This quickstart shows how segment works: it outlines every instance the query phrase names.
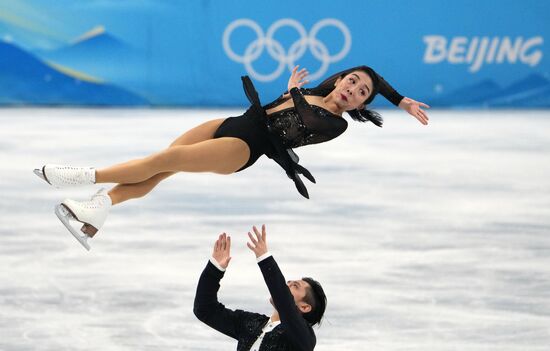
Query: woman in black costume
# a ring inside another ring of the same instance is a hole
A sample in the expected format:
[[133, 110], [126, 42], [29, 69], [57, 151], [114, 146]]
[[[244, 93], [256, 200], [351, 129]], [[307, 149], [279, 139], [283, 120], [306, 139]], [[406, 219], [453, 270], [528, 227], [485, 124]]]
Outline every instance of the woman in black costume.
[[86, 234], [82, 239], [93, 236], [102, 225], [111, 206], [133, 198], [138, 198], [147, 194], [161, 181], [178, 172], [211, 172], [221, 174], [229, 174], [249, 168], [263, 154], [275, 160], [295, 183], [298, 190], [305, 198], [309, 195], [299, 176], [300, 173], [314, 183], [314, 178], [307, 170], [298, 164], [298, 158], [291, 148], [328, 141], [342, 134], [347, 128], [347, 122], [342, 116], [345, 111], [355, 120], [364, 122], [370, 121], [381, 127], [382, 120], [379, 114], [365, 108], [379, 93], [400, 108], [406, 111], [424, 125], [428, 124], [428, 116], [422, 108], [430, 108], [425, 104], [402, 96], [371, 68], [366, 66], [354, 67], [333, 75], [313, 89], [303, 89], [308, 72], [295, 66], [288, 83], [288, 91], [272, 103], [262, 106], [250, 79], [243, 76], [243, 87], [252, 106], [241, 116], [208, 121], [188, 131], [174, 141], [168, 148], [147, 157], [100, 169], [54, 165], [48, 164], [34, 172], [55, 187], [77, 186], [99, 183], [119, 183], [108, 192], [100, 191], [88, 201], [81, 202], [66, 200], [58, 206], [56, 213], [67, 226], [68, 219], [73, 219], [84, 224], [81, 230]]

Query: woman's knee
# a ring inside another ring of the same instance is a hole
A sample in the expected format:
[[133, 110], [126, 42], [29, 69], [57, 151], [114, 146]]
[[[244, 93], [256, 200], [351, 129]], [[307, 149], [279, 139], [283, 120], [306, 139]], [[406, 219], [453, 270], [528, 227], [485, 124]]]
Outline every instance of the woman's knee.
[[164, 173], [160, 173], [149, 179], [151, 182], [151, 186], [154, 187], [157, 185], [162, 181], [167, 178], [173, 175], [178, 172], [162, 172]]
[[160, 182], [176, 173], [174, 172], [164, 172], [156, 175], [141, 183], [133, 184], [128, 185], [130, 186], [134, 186], [135, 190], [134, 194], [136, 198], [142, 197], [146, 195], [157, 186]]

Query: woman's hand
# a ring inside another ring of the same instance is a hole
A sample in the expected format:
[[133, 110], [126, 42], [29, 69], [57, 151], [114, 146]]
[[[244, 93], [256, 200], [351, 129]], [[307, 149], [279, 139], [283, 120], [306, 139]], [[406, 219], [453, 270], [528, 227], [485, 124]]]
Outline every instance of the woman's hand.
[[249, 239], [252, 243], [247, 242], [247, 246], [254, 252], [257, 258], [268, 252], [267, 251], [266, 234], [265, 223], [262, 227], [262, 232], [260, 233], [257, 228], [253, 225], [253, 229], [255, 236], [248, 232]]
[[224, 233], [220, 234], [218, 240], [215, 242], [212, 256], [218, 263], [222, 268], [226, 269], [231, 259], [230, 252], [231, 240], [230, 236], [228, 236]]
[[428, 116], [425, 111], [421, 109], [421, 107], [426, 108], [431, 108], [427, 104], [420, 102], [414, 100], [407, 97], [404, 97], [399, 104], [399, 108], [400, 108], [406, 111], [411, 115], [417, 119], [421, 124], [427, 125], [429, 120]]
[[299, 72], [298, 70], [299, 66], [298, 65], [293, 68], [291, 76], [289, 79], [288, 86], [288, 91], [295, 87], [300, 88], [304, 85], [308, 83], [310, 82], [308, 81], [303, 79], [310, 73], [304, 68], [302, 68]]

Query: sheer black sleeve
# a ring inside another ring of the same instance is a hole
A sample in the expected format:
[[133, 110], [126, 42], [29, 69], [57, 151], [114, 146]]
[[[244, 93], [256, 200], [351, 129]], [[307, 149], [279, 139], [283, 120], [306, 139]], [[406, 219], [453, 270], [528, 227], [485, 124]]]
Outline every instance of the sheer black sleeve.
[[381, 95], [383, 96], [389, 101], [396, 106], [398, 106], [401, 101], [404, 97], [395, 90], [383, 77], [376, 73], [378, 80], [378, 88]]
[[298, 88], [295, 87], [290, 90], [290, 94], [293, 100], [294, 106], [297, 112], [300, 116], [305, 125], [311, 128], [315, 123], [316, 118], [315, 116], [315, 112], [310, 104], [306, 100], [303, 95]]
[[310, 351], [314, 349], [316, 342], [315, 335], [312, 328], [302, 316], [298, 309], [287, 285], [286, 281], [273, 256], [271, 256], [258, 263], [272, 298], [275, 307], [279, 314], [282, 326], [289, 340], [298, 350], [305, 351]]

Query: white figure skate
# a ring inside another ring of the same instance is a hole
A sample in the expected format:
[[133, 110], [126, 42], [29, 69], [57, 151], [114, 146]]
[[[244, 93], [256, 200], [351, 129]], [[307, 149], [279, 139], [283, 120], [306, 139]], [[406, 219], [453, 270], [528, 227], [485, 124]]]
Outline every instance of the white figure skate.
[[51, 185], [57, 188], [72, 187], [95, 184], [95, 169], [90, 167], [79, 167], [65, 166], [52, 164], [48, 164], [39, 169], [35, 169], [34, 173], [39, 177]]
[[[88, 239], [93, 237], [103, 225], [112, 205], [111, 198], [104, 189], [102, 189], [92, 196], [91, 200], [79, 202], [73, 200], [67, 199], [55, 207], [55, 213], [60, 220], [75, 238], [89, 251], [91, 246], [88, 243]], [[70, 219], [84, 224], [79, 231], [70, 224]]]

